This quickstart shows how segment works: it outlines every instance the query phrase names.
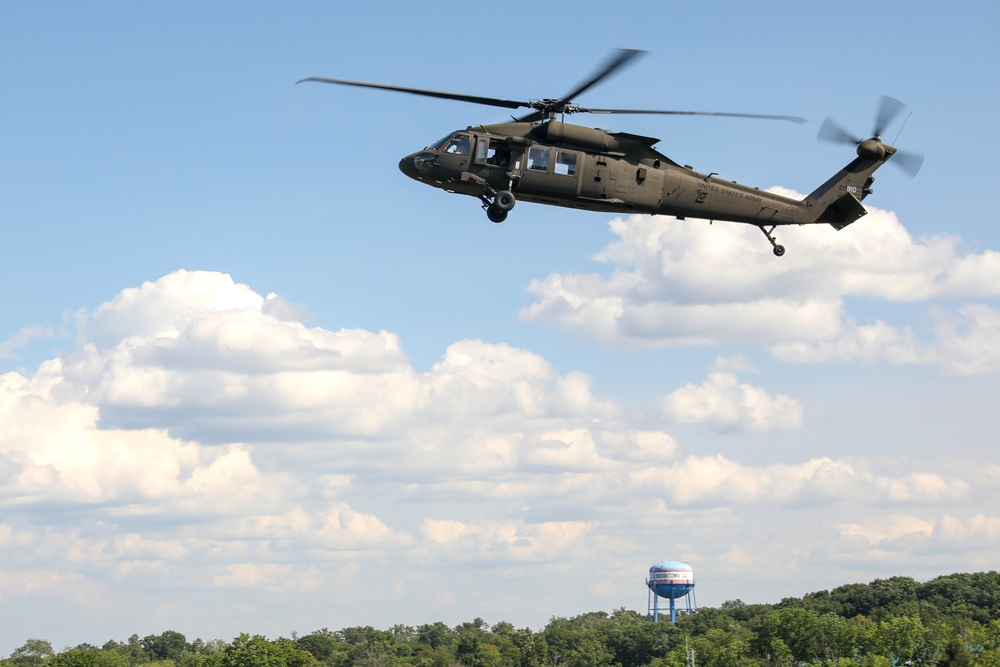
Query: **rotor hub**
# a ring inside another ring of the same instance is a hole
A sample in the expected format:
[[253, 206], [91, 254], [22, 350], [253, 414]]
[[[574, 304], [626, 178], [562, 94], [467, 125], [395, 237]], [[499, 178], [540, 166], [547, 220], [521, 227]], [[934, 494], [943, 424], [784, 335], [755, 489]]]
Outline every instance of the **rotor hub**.
[[877, 134], [876, 137], [871, 139], [865, 140], [858, 144], [857, 153], [859, 157], [875, 160], [881, 160], [886, 154], [886, 147], [879, 139]]

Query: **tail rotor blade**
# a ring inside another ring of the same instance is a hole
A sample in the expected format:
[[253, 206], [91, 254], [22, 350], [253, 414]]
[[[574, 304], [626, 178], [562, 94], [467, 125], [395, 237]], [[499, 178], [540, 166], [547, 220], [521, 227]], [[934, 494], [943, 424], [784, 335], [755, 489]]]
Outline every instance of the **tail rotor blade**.
[[878, 112], [876, 116], [876, 123], [873, 135], [877, 136], [882, 134], [887, 125], [906, 107], [901, 101], [894, 98], [882, 95]]
[[[893, 98], [882, 95], [876, 117], [876, 124], [871, 141], [864, 143], [881, 144], [881, 133], [886, 127], [905, 107], [903, 103]], [[921, 168], [924, 158], [922, 154], [897, 150], [893, 147], [882, 144], [890, 163], [896, 165], [911, 177], [915, 177]], [[851, 144], [860, 146], [864, 139], [857, 137], [844, 128], [831, 118], [826, 118], [817, 135], [817, 139], [839, 143]], [[858, 148], [859, 157], [869, 157], [868, 149]]]
[[817, 135], [817, 139], [839, 143], [853, 144], [856, 145], [862, 140], [853, 135], [831, 118], [826, 118]]
[[889, 163], [894, 164], [900, 168], [912, 178], [918, 174], [924, 160], [924, 156], [920, 153], [906, 152], [897, 150], [891, 159]]

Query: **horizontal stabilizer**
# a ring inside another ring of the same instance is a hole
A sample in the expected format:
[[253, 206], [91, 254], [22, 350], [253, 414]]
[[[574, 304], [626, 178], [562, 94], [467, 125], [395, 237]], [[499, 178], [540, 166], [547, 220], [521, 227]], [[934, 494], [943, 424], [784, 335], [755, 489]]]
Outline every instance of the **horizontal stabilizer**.
[[868, 213], [862, 204], [853, 193], [847, 192], [830, 205], [820, 218], [820, 222], [827, 222], [837, 230], [842, 229]]

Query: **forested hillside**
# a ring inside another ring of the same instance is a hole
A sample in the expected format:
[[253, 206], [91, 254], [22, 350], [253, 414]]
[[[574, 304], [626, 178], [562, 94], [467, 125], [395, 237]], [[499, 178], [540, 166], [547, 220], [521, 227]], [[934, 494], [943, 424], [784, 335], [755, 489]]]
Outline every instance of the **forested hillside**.
[[734, 667], [816, 665], [891, 667], [902, 664], [1000, 667], [1000, 572], [946, 575], [923, 584], [904, 576], [845, 586], [771, 604], [745, 604], [737, 599], [670, 622], [653, 623], [636, 611], [592, 612], [569, 618], [552, 618], [543, 630], [519, 629], [503, 621], [491, 625], [478, 618], [451, 628], [440, 622], [413, 627], [397, 625], [385, 631], [363, 626], [320, 631], [274, 639], [243, 634], [229, 642], [189, 640], [175, 631], [95, 645], [86, 644], [56, 652], [46, 639], [30, 639], [0, 663], [1, 667], [259, 667], [388, 667], [392, 666], [447, 667], [458, 665], [469, 667]]

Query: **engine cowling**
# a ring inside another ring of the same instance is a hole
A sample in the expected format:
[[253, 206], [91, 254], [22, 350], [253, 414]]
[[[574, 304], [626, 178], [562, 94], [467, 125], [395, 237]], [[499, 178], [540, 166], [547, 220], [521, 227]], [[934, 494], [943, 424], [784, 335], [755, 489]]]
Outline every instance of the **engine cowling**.
[[569, 143], [584, 148], [604, 152], [612, 152], [621, 150], [620, 143], [616, 137], [604, 130], [567, 124], [550, 119], [544, 126], [544, 140], [552, 144]]

